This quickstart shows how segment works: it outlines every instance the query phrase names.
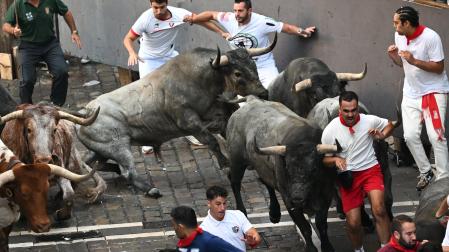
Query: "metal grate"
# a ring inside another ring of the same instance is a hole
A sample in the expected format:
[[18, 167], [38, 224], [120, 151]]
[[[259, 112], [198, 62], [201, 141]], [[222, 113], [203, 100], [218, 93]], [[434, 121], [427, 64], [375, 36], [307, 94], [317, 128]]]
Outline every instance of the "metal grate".
[[96, 238], [103, 237], [102, 233], [98, 231], [90, 231], [86, 232], [77, 232], [65, 234], [40, 235], [35, 237], [35, 243], [46, 242], [50, 242], [67, 241], [83, 239]]

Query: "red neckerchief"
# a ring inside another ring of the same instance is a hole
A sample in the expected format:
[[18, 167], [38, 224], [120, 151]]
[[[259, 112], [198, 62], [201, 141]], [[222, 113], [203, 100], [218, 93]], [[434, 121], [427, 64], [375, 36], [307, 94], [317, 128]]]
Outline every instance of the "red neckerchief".
[[425, 95], [422, 98], [422, 105], [423, 115], [431, 117], [433, 126], [438, 136], [438, 140], [442, 141], [443, 140], [444, 128], [443, 128], [441, 120], [437, 103], [433, 92], [429, 94]]
[[415, 32], [412, 35], [408, 36], [406, 36], [407, 41], [407, 45], [409, 45], [410, 41], [420, 36], [423, 32], [426, 27], [424, 25], [420, 25], [416, 28]]
[[418, 247], [419, 247], [420, 244], [421, 243], [417, 241], [414, 247], [415, 248], [409, 249], [405, 248], [399, 244], [393, 234], [390, 239], [389, 243], [392, 247], [398, 251], [403, 252], [416, 252]]
[[198, 234], [202, 234], [203, 232], [202, 228], [201, 227], [197, 227], [195, 231], [191, 233], [188, 237], [181, 239], [178, 241], [177, 246], [180, 248], [184, 248], [190, 246], [191, 244]]
[[347, 125], [342, 116], [340, 112], [339, 116], [341, 124], [349, 128], [349, 130], [350, 134], [354, 134], [355, 132], [353, 128], [360, 120], [360, 115], [359, 113], [355, 119], [355, 123], [351, 126]]

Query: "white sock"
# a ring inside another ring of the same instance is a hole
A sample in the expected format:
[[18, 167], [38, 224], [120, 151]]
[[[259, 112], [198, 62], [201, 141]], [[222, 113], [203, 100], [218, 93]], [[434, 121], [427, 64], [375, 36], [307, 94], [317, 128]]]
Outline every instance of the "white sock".
[[363, 246], [358, 249], [355, 249], [354, 252], [365, 252]]

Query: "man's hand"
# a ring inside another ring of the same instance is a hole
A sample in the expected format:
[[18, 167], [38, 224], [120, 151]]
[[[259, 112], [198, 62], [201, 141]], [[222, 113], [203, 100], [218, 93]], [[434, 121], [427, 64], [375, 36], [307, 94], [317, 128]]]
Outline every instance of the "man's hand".
[[392, 56], [397, 56], [398, 54], [398, 47], [395, 45], [390, 45], [387, 50], [388, 54]]
[[82, 47], [82, 45], [79, 34], [76, 32], [72, 32], [71, 38], [73, 43], [75, 43], [80, 50]]
[[192, 26], [193, 22], [193, 21], [195, 14], [191, 13], [193, 14], [184, 16], [183, 21], [183, 22], [188, 23], [190, 23]]
[[231, 34], [226, 32], [224, 32], [220, 35], [226, 40], [228, 40], [232, 38]]
[[342, 158], [338, 157], [336, 157], [335, 164], [338, 170], [343, 171], [345, 171], [347, 167], [346, 160]]
[[128, 59], [128, 66], [132, 66], [138, 64], [139, 61], [143, 63], [144, 61], [138, 57], [138, 55], [134, 53], [135, 54], [130, 54], [129, 58]]
[[13, 35], [17, 38], [21, 36], [22, 34], [22, 33], [21, 29], [17, 26], [16, 26], [14, 27], [13, 28]]
[[308, 27], [305, 29], [303, 29], [299, 28], [298, 32], [299, 36], [301, 36], [305, 38], [308, 38], [312, 36], [312, 35], [315, 31], [316, 27], [314, 26], [312, 27]]
[[399, 51], [398, 55], [406, 60], [409, 64], [414, 65], [415, 65], [415, 60], [416, 60], [413, 55], [413, 54], [408, 51]]
[[244, 238], [242, 240], [252, 248], [253, 248], [260, 244], [261, 240], [261, 238], [256, 229], [255, 228], [251, 228], [244, 234]]
[[386, 137], [385, 136], [382, 132], [381, 130], [373, 128], [371, 128], [368, 130], [368, 134], [374, 138], [374, 139], [378, 140], [382, 140]]

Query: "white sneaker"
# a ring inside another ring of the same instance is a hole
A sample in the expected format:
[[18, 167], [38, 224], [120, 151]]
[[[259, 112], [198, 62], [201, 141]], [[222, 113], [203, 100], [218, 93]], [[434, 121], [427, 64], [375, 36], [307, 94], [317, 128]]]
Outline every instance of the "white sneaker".
[[152, 146], [142, 146], [141, 150], [143, 154], [152, 154], [153, 152], [154, 151]]
[[197, 140], [194, 136], [185, 136], [185, 137], [188, 141], [191, 144], [197, 146], [203, 146], [203, 144]]

